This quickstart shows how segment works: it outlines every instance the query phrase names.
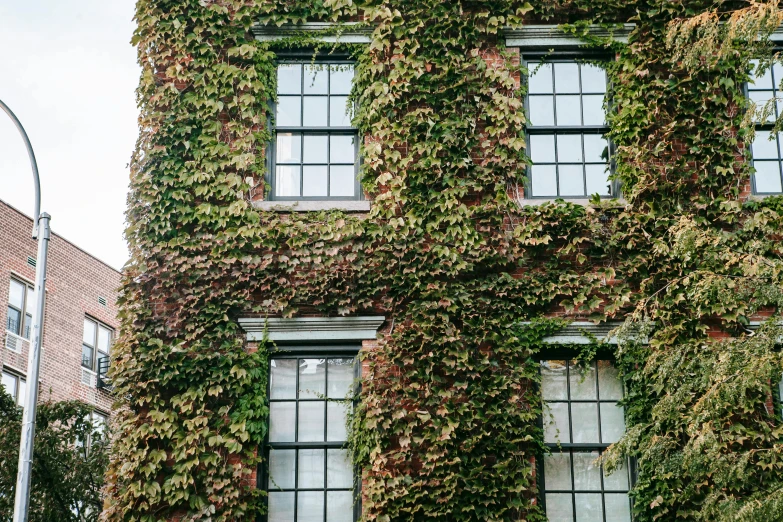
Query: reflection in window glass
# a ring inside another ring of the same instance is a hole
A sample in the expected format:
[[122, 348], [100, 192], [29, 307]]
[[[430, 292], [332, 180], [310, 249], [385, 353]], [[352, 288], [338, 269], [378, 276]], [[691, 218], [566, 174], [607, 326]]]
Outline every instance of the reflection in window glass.
[[605, 71], [596, 65], [579, 63], [573, 60], [554, 60], [545, 63], [529, 62], [528, 92], [529, 136], [529, 154], [533, 163], [529, 170], [530, 192], [533, 197], [586, 197], [591, 195], [610, 196], [609, 167], [610, 163], [609, 148], [605, 135], [608, 130], [604, 105], [607, 86]]
[[10, 281], [9, 294], [9, 298], [7, 310], [6, 330], [16, 335], [29, 340], [31, 335], [33, 311], [35, 304], [35, 293], [32, 287], [22, 282], [12, 278]]
[[571, 522], [587, 520], [631, 522], [629, 465], [607, 476], [596, 461], [608, 446], [619, 439], [625, 429], [623, 408], [617, 403], [623, 398], [623, 390], [618, 371], [611, 362], [602, 360], [587, 364], [579, 364], [570, 360], [546, 360], [541, 362], [541, 388], [544, 405], [544, 417], [545, 441], [551, 452], [543, 458], [542, 495], [548, 519]]
[[[752, 176], [752, 191], [757, 194], [778, 194], [783, 193], [783, 170], [780, 165], [783, 155], [779, 136], [771, 131], [774, 123], [781, 114], [783, 107], [783, 98], [779, 90], [780, 84], [783, 79], [783, 68], [780, 64], [776, 64], [762, 72], [758, 61], [753, 61], [753, 69], [751, 73], [751, 80], [748, 84], [748, 97], [755, 105], [757, 110], [756, 119], [765, 119], [756, 123], [756, 130], [754, 139], [751, 145], [751, 152], [755, 171]], [[762, 114], [766, 108], [766, 115]]]
[[26, 380], [22, 377], [13, 373], [3, 371], [1, 383], [6, 392], [14, 398], [18, 406], [22, 407], [24, 404], [26, 393]]
[[345, 447], [347, 414], [351, 405], [349, 398], [356, 374], [355, 358], [334, 356], [306, 357], [274, 357], [270, 362], [270, 412], [267, 463], [267, 480], [269, 520], [284, 522], [317, 520], [323, 522], [352, 522], [354, 518], [354, 474], [348, 453]]

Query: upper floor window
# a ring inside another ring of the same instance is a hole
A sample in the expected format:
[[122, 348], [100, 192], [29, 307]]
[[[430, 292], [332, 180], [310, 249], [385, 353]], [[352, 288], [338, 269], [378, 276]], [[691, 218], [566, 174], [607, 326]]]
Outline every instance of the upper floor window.
[[294, 356], [276, 357], [270, 360], [270, 411], [267, 450], [266, 486], [268, 493], [268, 522], [351, 522], [355, 520], [354, 501], [355, 479], [346, 444], [346, 415], [351, 403], [346, 400], [356, 375], [357, 367], [354, 356], [335, 354], [321, 354], [316, 356]]
[[272, 170], [271, 195], [274, 200], [343, 200], [360, 199], [361, 192], [358, 180], [358, 133], [351, 123], [352, 111], [348, 101], [354, 74], [353, 63], [342, 61], [319, 61], [315, 63], [280, 63], [277, 70], [277, 97], [274, 145], [271, 156]]
[[26, 380], [20, 376], [6, 371], [2, 371], [2, 385], [7, 393], [8, 393], [15, 399], [18, 406], [23, 407], [26, 395]]
[[783, 146], [780, 136], [771, 132], [775, 121], [783, 111], [783, 100], [779, 91], [780, 84], [783, 79], [783, 66], [775, 64], [759, 75], [759, 61], [753, 61], [753, 70], [751, 74], [751, 80], [747, 86], [749, 99], [755, 103], [758, 108], [763, 108], [771, 100], [776, 99], [771, 105], [771, 111], [767, 113], [765, 121], [755, 121], [756, 130], [752, 148], [753, 164], [755, 171], [752, 177], [752, 191], [756, 194], [778, 194], [783, 192], [783, 171], [780, 166], [783, 158]]
[[33, 312], [35, 305], [35, 293], [33, 287], [21, 281], [12, 278], [10, 282], [9, 297], [7, 320], [7, 331], [30, 340]]
[[110, 354], [110, 349], [114, 331], [110, 328], [90, 318], [85, 317], [84, 321], [82, 355], [82, 366], [93, 371], [98, 371], [99, 361], [103, 358], [108, 358]]
[[528, 95], [527, 100], [529, 120], [528, 131], [529, 154], [533, 163], [529, 171], [529, 197], [564, 198], [585, 197], [595, 194], [607, 197], [613, 195], [609, 178], [610, 166], [609, 147], [605, 135], [608, 131], [604, 103], [607, 87], [606, 72], [596, 65], [580, 63], [573, 59], [553, 59], [543, 62], [529, 61]]
[[542, 394], [544, 402], [544, 414], [545, 442], [551, 452], [543, 458], [542, 498], [549, 521], [610, 520], [616, 522], [631, 522], [631, 505], [628, 493], [630, 486], [629, 465], [609, 475], [595, 461], [605, 449], [620, 438], [625, 430], [624, 409], [617, 404], [623, 397], [623, 387], [617, 370], [610, 361], [601, 360], [585, 365], [572, 360], [547, 360], [541, 362]]

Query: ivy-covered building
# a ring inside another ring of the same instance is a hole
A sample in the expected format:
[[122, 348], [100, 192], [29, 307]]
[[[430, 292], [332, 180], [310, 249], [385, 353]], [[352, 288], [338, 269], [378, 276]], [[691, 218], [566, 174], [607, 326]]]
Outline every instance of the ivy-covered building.
[[778, 384], [783, 373], [780, 306], [783, 302], [783, 151], [777, 140], [781, 70], [775, 52], [783, 15], [776, 2], [574, 0], [530, 3], [511, 0], [457, 1], [138, 0], [135, 38], [143, 71], [138, 93], [141, 135], [133, 158], [127, 234], [132, 254], [120, 300], [123, 333], [116, 347], [111, 379], [123, 403], [107, 490], [105, 520], [420, 521], [536, 521], [783, 520], [783, 446]]

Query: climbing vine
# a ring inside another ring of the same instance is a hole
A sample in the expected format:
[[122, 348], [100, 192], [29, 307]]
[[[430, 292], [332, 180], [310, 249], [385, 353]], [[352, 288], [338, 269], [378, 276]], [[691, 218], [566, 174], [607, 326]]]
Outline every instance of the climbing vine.
[[[376, 349], [362, 353], [368, 362], [351, 427], [350, 447], [363, 474], [362, 509], [365, 520], [545, 520], [539, 504], [535, 459], [544, 452], [537, 358], [548, 356], [544, 339], [568, 319], [625, 320], [616, 354], [625, 381], [628, 434], [605, 456], [608, 468], [634, 457], [639, 475], [633, 491], [635, 520], [759, 520], [783, 509], [783, 478], [779, 418], [770, 406], [771, 387], [783, 370], [777, 344], [783, 283], [781, 198], [749, 199], [748, 144], [753, 132], [744, 91], [752, 58], [772, 55], [767, 39], [780, 20], [777, 4], [603, 0], [530, 3], [514, 0], [396, 2], [380, 0], [138, 0], [135, 37], [143, 72], [139, 86], [140, 136], [133, 158], [127, 236], [133, 259], [126, 268], [120, 305], [123, 329], [112, 377], [122, 404], [108, 479], [105, 520], [246, 520], [264, 512], [264, 494], [255, 487], [254, 474], [267, 424], [266, 383], [269, 345], [244, 343], [236, 319], [243, 314], [278, 315], [383, 313], [389, 320]], [[523, 67], [503, 42], [502, 28], [555, 22], [617, 58], [606, 66], [612, 88], [609, 115], [615, 170], [626, 201], [582, 205], [561, 201], [522, 207], [517, 197], [530, 161], [526, 154]], [[362, 137], [362, 186], [374, 201], [367, 216], [342, 212], [280, 213], [254, 209], [249, 195], [267, 192], [265, 150], [271, 137], [269, 103], [276, 95], [276, 54], [290, 47], [351, 54], [356, 60], [354, 121]], [[257, 42], [250, 31], [253, 24], [279, 25], [331, 20], [337, 44], [322, 44], [318, 34], [305, 31], [278, 42]], [[635, 23], [627, 44], [589, 37], [589, 24]], [[371, 32], [368, 46], [339, 43], [346, 20]], [[772, 318], [756, 330], [750, 328], [758, 317]]]

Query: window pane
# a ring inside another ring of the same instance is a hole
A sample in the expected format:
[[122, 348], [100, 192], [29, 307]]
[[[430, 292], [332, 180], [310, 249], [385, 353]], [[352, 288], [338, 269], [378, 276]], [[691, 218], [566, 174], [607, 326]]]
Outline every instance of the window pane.
[[619, 370], [609, 361], [603, 360], [597, 362], [598, 370], [599, 394], [601, 400], [621, 400], [623, 395], [622, 384], [619, 375]]
[[270, 399], [296, 399], [296, 383], [297, 363], [297, 359], [274, 359], [270, 361]]
[[573, 421], [572, 427], [574, 443], [599, 443], [598, 422], [598, 409], [596, 403], [571, 403], [571, 413]]
[[300, 449], [298, 460], [298, 487], [305, 489], [320, 489], [324, 488], [324, 467], [325, 449]]
[[301, 97], [282, 96], [278, 98], [276, 109], [276, 118], [275, 122], [277, 127], [297, 127], [301, 126]]
[[535, 165], [530, 168], [531, 176], [531, 181], [532, 195], [536, 197], [549, 196], [553, 197], [557, 195], [556, 166], [552, 165]]
[[565, 452], [559, 452], [544, 456], [544, 466], [545, 490], [572, 490], [571, 473], [571, 458], [569, 453]]
[[10, 304], [20, 310], [23, 308], [26, 286], [12, 279], [10, 282], [9, 299], [9, 304]]
[[283, 450], [271, 449], [269, 453], [268, 472], [269, 472], [268, 489], [292, 489], [295, 487], [296, 455], [296, 450]]
[[328, 193], [328, 177], [326, 165], [305, 165], [303, 168], [303, 178], [302, 195], [308, 197], [325, 197]]
[[557, 134], [557, 156], [559, 162], [568, 163], [580, 163], [583, 161], [582, 148], [582, 136], [579, 134]]
[[6, 329], [17, 335], [21, 335], [21, 320], [22, 316], [20, 312], [13, 308], [12, 309], [9, 305], [8, 310]]
[[321, 401], [315, 402], [299, 402], [298, 432], [298, 440], [303, 442], [324, 441], [324, 424], [325, 404]]
[[29, 314], [31, 317], [34, 313], [36, 304], [36, 294], [34, 290], [30, 287], [26, 287], [27, 292], [26, 301], [26, 314]]
[[345, 488], [349, 489], [353, 487], [353, 479], [352, 466], [349, 457], [348, 451], [343, 449], [329, 449], [327, 460], [327, 487], [331, 489]]
[[581, 64], [582, 88], [582, 93], [602, 93], [606, 92], [606, 75], [604, 70], [597, 66], [590, 64]]
[[566, 361], [562, 360], [541, 361], [542, 391], [543, 400], [568, 400], [567, 385], [567, 376]]
[[600, 468], [595, 462], [599, 455], [596, 450], [591, 452], [574, 452], [573, 456], [574, 490], [592, 490], [601, 491], [601, 473]]
[[[755, 105], [754, 109], [756, 114], [753, 121], [761, 122], [760, 113], [765, 110], [767, 104], [774, 96], [773, 91], [749, 91], [748, 94], [749, 98]], [[770, 123], [775, 120], [775, 112], [773, 107], [763, 121]]]
[[277, 137], [275, 153], [276, 155], [275, 161], [278, 163], [299, 163], [301, 160], [301, 135], [288, 133], [278, 133]]
[[327, 403], [327, 441], [345, 441], [347, 438], [346, 423], [346, 416], [349, 406], [347, 402], [337, 402], [331, 401]]
[[608, 144], [605, 138], [598, 134], [583, 134], [585, 161], [589, 163], [608, 163]]
[[570, 383], [570, 392], [572, 400], [593, 400], [597, 399], [596, 384], [596, 376], [595, 363], [581, 364], [572, 361], [570, 364], [570, 371], [569, 375]]
[[269, 438], [270, 442], [291, 442], [295, 441], [296, 402], [272, 402], [270, 405], [269, 430]]
[[584, 186], [583, 165], [559, 165], [559, 194], [562, 196], [577, 196], [584, 195]]
[[558, 443], [556, 442], [566, 443], [571, 442], [569, 433], [568, 414], [568, 404], [564, 403], [550, 403], [544, 404], [543, 413], [543, 420], [545, 431], [544, 441], [548, 443]]
[[105, 354], [109, 354], [111, 341], [111, 331], [106, 328], [99, 326], [98, 331], [98, 350]]
[[26, 397], [26, 380], [19, 378], [18, 380], [17, 401], [18, 406], [24, 406], [25, 401]]
[[96, 340], [96, 331], [97, 325], [93, 321], [85, 319], [84, 321], [83, 338], [83, 343], [91, 346], [95, 346]]
[[353, 164], [356, 156], [355, 151], [355, 137], [351, 135], [332, 135], [330, 138], [330, 162], [334, 163]]
[[528, 68], [531, 73], [528, 80], [528, 92], [532, 94], [535, 93], [543, 93], [545, 94], [553, 92], [552, 73], [552, 63], [547, 63], [543, 64], [537, 63], [529, 63]]
[[619, 440], [625, 431], [624, 416], [624, 408], [614, 403], [600, 403], [602, 443], [613, 443]]
[[277, 81], [278, 85], [277, 90], [278, 94], [301, 94], [302, 66], [299, 64], [279, 64], [277, 71]]
[[604, 490], [617, 490], [626, 491], [629, 489], [628, 470], [627, 464], [621, 468], [616, 469], [612, 474], [607, 474], [604, 470]]
[[550, 126], [554, 125], [554, 109], [553, 96], [550, 95], [546, 96], [529, 96], [529, 111], [530, 123], [535, 126]]
[[599, 493], [595, 494], [585, 493], [577, 493], [575, 496], [576, 518], [577, 522], [603, 522], [602, 495]]
[[2, 371], [2, 385], [5, 389], [6, 393], [10, 394], [12, 397], [16, 397], [16, 376]]
[[30, 338], [32, 327], [32, 315], [26, 313], [23, 328], [24, 329], [23, 336], [27, 339], [29, 340]]
[[82, 351], [82, 366], [89, 369], [93, 369], [93, 348], [83, 344]]
[[348, 103], [348, 97], [344, 96], [332, 96], [330, 99], [330, 127], [351, 127], [351, 118], [350, 109]]
[[582, 97], [583, 111], [583, 119], [584, 125], [593, 125], [597, 126], [601, 125], [605, 125], [605, 112], [603, 106], [603, 95], [586, 95]]
[[351, 197], [355, 195], [355, 186], [356, 180], [355, 175], [355, 168], [353, 165], [347, 166], [333, 166], [330, 167], [330, 196], [337, 197]]
[[330, 91], [331, 95], [340, 94], [346, 95], [350, 94], [352, 83], [354, 76], [354, 65], [340, 64], [338, 65], [330, 65], [331, 73], [331, 80]]
[[354, 372], [355, 366], [353, 358], [332, 358], [328, 360], [328, 398], [347, 398], [354, 380]]
[[335, 491], [333, 492], [327, 492], [327, 522], [353, 522], [353, 501], [352, 492], [346, 491]]
[[297, 522], [323, 522], [324, 518], [324, 492], [298, 492], [297, 517]]
[[300, 196], [300, 167], [296, 166], [288, 166], [278, 165], [276, 168], [275, 191], [277, 196], [286, 197], [296, 197]]
[[754, 161], [754, 166], [756, 170], [754, 176], [756, 193], [772, 193], [781, 192], [781, 185], [780, 164], [776, 161]]
[[757, 130], [752, 145], [752, 153], [754, 159], [777, 159], [779, 156], [777, 140], [776, 138], [770, 139], [771, 134], [770, 131]]
[[606, 522], [631, 522], [631, 518], [630, 503], [627, 494], [605, 494]]
[[608, 168], [604, 165], [585, 165], [586, 185], [587, 195], [597, 194], [596, 193], [602, 196], [610, 196], [611, 194]]
[[771, 71], [768, 67], [761, 75], [758, 74], [759, 68], [759, 60], [752, 60], [751, 62], [754, 66], [751, 76], [751, 80], [748, 85], [749, 89], [770, 89], [774, 88]]
[[530, 154], [531, 160], [535, 163], [555, 163], [555, 139], [554, 135], [530, 135]]
[[328, 90], [328, 65], [320, 64], [308, 64], [304, 66], [304, 94], [327, 94]]
[[327, 163], [328, 141], [328, 136], [324, 135], [305, 135], [304, 138], [303, 163]]
[[579, 93], [579, 65], [575, 63], [554, 63], [555, 73], [555, 91], [558, 93]]
[[572, 95], [558, 95], [556, 98], [556, 120], [558, 126], [580, 126], [582, 122], [581, 120], [580, 97]]
[[328, 98], [325, 96], [305, 96], [303, 103], [303, 126], [310, 127], [327, 127], [327, 102]]
[[322, 397], [325, 393], [326, 359], [299, 359], [299, 398], [315, 398]]
[[268, 492], [268, 522], [294, 522], [294, 512], [295, 492]]
[[546, 509], [546, 513], [548, 522], [573, 522], [573, 510], [572, 495], [568, 493], [559, 493], [551, 494], [549, 493], [545, 495]]

